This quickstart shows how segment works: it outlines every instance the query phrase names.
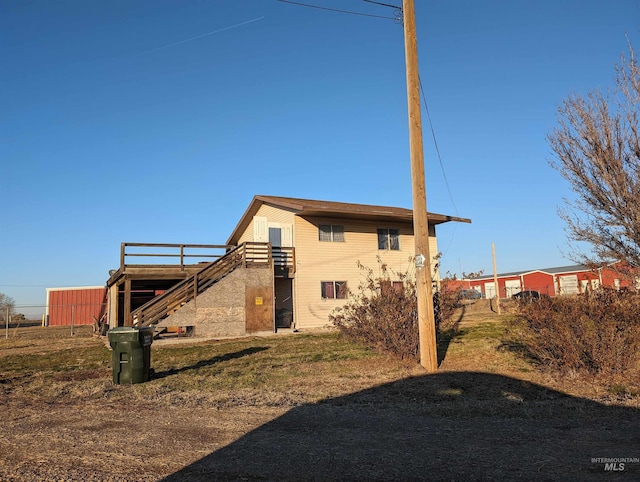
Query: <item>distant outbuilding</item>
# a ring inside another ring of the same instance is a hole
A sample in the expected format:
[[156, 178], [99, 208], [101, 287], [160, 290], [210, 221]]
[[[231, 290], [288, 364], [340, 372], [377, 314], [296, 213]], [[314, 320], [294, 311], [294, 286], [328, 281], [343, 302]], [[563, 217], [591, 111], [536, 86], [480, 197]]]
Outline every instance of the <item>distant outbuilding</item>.
[[[533, 291], [552, 297], [562, 295], [583, 293], [588, 290], [596, 289], [601, 286], [619, 289], [635, 287], [634, 281], [624, 276], [615, 269], [615, 265], [605, 265], [596, 269], [591, 268], [585, 265], [572, 265], [566, 266], [502, 273], [497, 275], [498, 287], [500, 298], [509, 298], [522, 291]], [[469, 280], [469, 288], [474, 289], [481, 293], [484, 298], [494, 298], [497, 294], [493, 275], [485, 275]]]
[[106, 302], [107, 290], [105, 286], [88, 286], [84, 287], [46, 288], [46, 312], [45, 323], [50, 326], [90, 325], [99, 320], [105, 315], [107, 306]]

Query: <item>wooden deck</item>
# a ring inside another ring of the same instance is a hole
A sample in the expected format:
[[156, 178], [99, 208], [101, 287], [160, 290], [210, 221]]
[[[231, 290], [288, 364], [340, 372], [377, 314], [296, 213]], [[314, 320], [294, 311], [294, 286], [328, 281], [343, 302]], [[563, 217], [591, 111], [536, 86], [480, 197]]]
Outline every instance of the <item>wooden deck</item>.
[[295, 248], [272, 248], [269, 243], [246, 242], [239, 246], [220, 245], [151, 243], [121, 243], [120, 268], [111, 271], [107, 286], [109, 290], [109, 326], [148, 326], [155, 323], [197, 296], [209, 287], [238, 267], [265, 268], [273, 270], [274, 276], [292, 278], [295, 272]]

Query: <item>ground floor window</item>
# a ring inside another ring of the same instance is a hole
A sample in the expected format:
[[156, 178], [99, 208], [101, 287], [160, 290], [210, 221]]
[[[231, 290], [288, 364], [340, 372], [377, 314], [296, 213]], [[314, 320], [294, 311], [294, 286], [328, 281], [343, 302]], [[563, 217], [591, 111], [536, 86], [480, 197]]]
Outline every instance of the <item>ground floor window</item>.
[[321, 281], [321, 297], [324, 299], [347, 299], [347, 285], [346, 281]]
[[402, 293], [404, 289], [404, 283], [401, 281], [394, 281], [386, 280], [381, 282], [381, 292], [384, 296], [392, 292], [392, 290], [399, 293]]

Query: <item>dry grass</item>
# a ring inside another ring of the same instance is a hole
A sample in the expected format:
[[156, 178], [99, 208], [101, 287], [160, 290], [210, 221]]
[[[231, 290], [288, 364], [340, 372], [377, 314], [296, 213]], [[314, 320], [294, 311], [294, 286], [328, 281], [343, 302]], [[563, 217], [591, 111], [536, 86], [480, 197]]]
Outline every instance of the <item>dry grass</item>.
[[111, 379], [111, 355], [106, 343], [87, 334], [57, 339], [60, 330], [51, 330], [53, 338], [47, 339], [41, 330], [33, 339], [27, 334], [0, 343], [2, 387], [14, 397], [28, 397], [30, 401], [53, 403], [62, 394], [72, 394], [76, 402], [100, 402], [105, 400], [127, 403], [132, 398], [165, 405], [224, 407], [231, 406], [292, 406], [350, 393], [354, 388], [369, 388], [371, 378], [386, 382], [409, 372], [385, 356], [340, 339], [335, 333], [326, 334], [249, 338], [237, 341], [215, 341], [173, 345], [160, 342], [152, 345], [152, 366], [155, 373], [152, 381], [130, 387], [113, 386]]
[[[110, 353], [104, 342], [85, 334], [65, 338], [45, 337], [42, 330], [0, 341], [0, 399], [5, 413], [0, 434], [0, 480], [163, 480], [372, 480], [458, 480], [465, 477], [474, 480], [598, 480], [604, 467], [590, 463], [590, 457], [636, 457], [640, 449], [637, 397], [603, 391], [595, 383], [555, 381], [503, 346], [504, 323], [480, 304], [468, 307], [461, 319], [461, 331], [440, 347], [444, 357], [438, 374], [427, 376], [418, 365], [403, 363], [344, 340], [335, 333], [300, 334], [236, 340], [152, 345], [152, 365], [157, 376], [148, 383], [118, 387], [111, 383]], [[639, 476], [631, 463], [623, 476]]]

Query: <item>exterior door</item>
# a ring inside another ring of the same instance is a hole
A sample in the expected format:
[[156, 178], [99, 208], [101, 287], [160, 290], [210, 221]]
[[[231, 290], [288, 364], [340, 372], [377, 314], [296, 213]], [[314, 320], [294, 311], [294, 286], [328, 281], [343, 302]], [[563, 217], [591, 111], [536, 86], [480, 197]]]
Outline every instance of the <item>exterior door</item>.
[[294, 324], [293, 321], [293, 280], [288, 278], [275, 278], [275, 293], [276, 297], [275, 304], [276, 328], [293, 328]]
[[268, 236], [269, 234], [269, 243], [271, 243], [272, 247], [277, 248], [281, 247], [282, 245], [282, 231], [280, 227], [271, 227], [271, 225], [268, 229], [269, 231]]
[[487, 299], [491, 299], [495, 297], [496, 296], [495, 283], [493, 282], [489, 282], [484, 284], [485, 292], [485, 298]]
[[586, 280], [582, 279], [584, 280], [580, 280], [581, 292], [584, 293], [585, 293], [591, 289], [591, 284], [589, 280]]
[[511, 297], [517, 293], [519, 293], [521, 290], [520, 280], [505, 280], [505, 283], [506, 297]]
[[577, 275], [567, 275], [559, 277], [559, 283], [560, 293], [564, 295], [567, 294], [576, 294], [579, 292], [578, 283], [578, 279]]

